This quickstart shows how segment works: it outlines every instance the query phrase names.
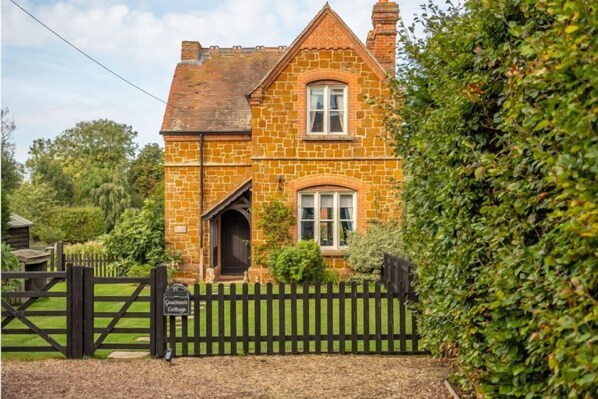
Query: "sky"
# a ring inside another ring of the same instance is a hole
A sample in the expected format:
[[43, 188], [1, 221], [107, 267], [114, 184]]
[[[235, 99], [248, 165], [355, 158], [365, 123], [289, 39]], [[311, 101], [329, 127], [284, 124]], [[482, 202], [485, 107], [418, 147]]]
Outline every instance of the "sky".
[[[214, 45], [225, 47], [240, 45], [245, 47], [289, 45], [325, 4], [323, 0], [63, 0], [14, 0], [37, 18], [85, 52], [119, 74], [166, 102], [175, 66], [180, 58], [180, 45], [182, 40], [198, 40], [203, 47]], [[81, 121], [106, 118], [132, 126], [138, 133], [137, 141], [140, 148], [147, 143], [163, 143], [159, 132], [166, 105], [128, 85], [95, 64], [48, 31], [8, 0], [1, 0], [1, 108], [8, 108], [17, 128], [14, 134], [17, 161], [24, 163], [31, 143], [38, 138], [52, 138]], [[363, 42], [371, 26], [371, 9], [376, 0], [330, 0], [329, 4]], [[409, 25], [425, 0], [398, 0], [402, 20]]]

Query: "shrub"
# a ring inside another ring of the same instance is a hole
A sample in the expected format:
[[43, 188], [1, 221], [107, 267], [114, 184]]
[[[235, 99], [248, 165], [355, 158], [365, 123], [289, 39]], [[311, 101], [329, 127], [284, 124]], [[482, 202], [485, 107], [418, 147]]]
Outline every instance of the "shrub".
[[416, 290], [422, 299], [420, 325], [424, 345], [438, 355], [444, 347], [458, 354], [458, 364], [475, 386], [479, 398], [595, 398], [598, 376], [596, 372], [598, 315], [596, 307], [598, 228], [598, 187], [596, 180], [598, 146], [596, 118], [598, 63], [596, 8], [586, 1], [469, 0], [465, 10], [427, 11], [427, 40], [413, 41], [405, 34], [401, 47], [406, 51], [394, 89], [397, 110], [390, 110], [387, 130], [395, 133], [397, 151], [404, 158], [404, 248], [417, 266]]
[[103, 215], [101, 209], [94, 207], [64, 207], [58, 208], [52, 219], [51, 226], [63, 233], [62, 240], [76, 243], [89, 241], [97, 238], [104, 233], [106, 228]]
[[372, 281], [378, 280], [380, 276], [380, 269], [383, 262], [385, 253], [396, 255], [400, 255], [400, 240], [401, 230], [399, 225], [393, 222], [370, 224], [365, 234], [355, 232], [351, 233], [348, 238], [346, 251], [348, 264], [356, 273], [353, 279]]
[[294, 282], [298, 283], [307, 282], [325, 282], [334, 281], [335, 277], [334, 273], [328, 269], [320, 252], [319, 246], [313, 241], [301, 241], [294, 245], [285, 247], [273, 251], [270, 256], [269, 267], [273, 277], [280, 282], [289, 283]]
[[145, 200], [142, 210], [130, 209], [124, 212], [119, 219], [115, 227], [110, 234], [106, 235], [104, 239], [104, 245], [108, 254], [113, 256], [118, 259], [126, 260], [140, 264], [147, 264], [156, 265], [162, 263], [166, 263], [171, 259], [165, 251], [164, 228], [164, 212], [162, 206], [150, 200]]
[[[21, 270], [21, 265], [16, 256], [11, 253], [11, 246], [3, 242], [1, 244], [1, 270], [4, 272], [13, 271], [17, 271]], [[2, 291], [12, 291], [16, 290], [19, 286], [21, 280], [17, 279], [2, 280]]]
[[106, 250], [102, 242], [103, 241], [90, 241], [83, 243], [73, 244], [64, 246], [64, 253], [70, 255], [106, 255]]
[[127, 276], [132, 277], [146, 277], [150, 276], [151, 271], [153, 267], [152, 265], [145, 264], [143, 265], [137, 264], [133, 266], [132, 266], [127, 273]]

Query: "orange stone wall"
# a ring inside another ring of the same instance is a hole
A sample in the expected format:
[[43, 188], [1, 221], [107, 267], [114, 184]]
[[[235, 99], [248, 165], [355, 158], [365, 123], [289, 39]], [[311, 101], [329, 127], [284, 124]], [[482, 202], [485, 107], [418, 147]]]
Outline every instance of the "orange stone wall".
[[[381, 101], [389, 95], [384, 83], [353, 49], [323, 50], [319, 49], [303, 49], [285, 68], [274, 82], [262, 94], [262, 101], [252, 105], [252, 173], [253, 177], [252, 206], [254, 210], [254, 219], [252, 226], [252, 246], [263, 242], [263, 235], [254, 220], [259, 217], [259, 204], [267, 201], [271, 193], [283, 191], [288, 204], [296, 211], [297, 192], [304, 188], [320, 185], [337, 185], [357, 190], [357, 230], [364, 231], [368, 223], [375, 220], [386, 220], [398, 217], [400, 212], [395, 183], [402, 180], [401, 161], [394, 157], [382, 127], [383, 110], [366, 102], [367, 98]], [[318, 80], [334, 80], [346, 83], [348, 88], [348, 140], [341, 141], [317, 140], [306, 136], [306, 102], [307, 84]], [[341, 274], [349, 274], [342, 250], [324, 253], [327, 263]], [[252, 264], [250, 279], [269, 280], [267, 269], [260, 265]], [[297, 238], [297, 228], [293, 228], [293, 235]], [[277, 182], [282, 175], [282, 183]]]
[[[183, 258], [182, 277], [200, 279], [203, 273], [200, 269], [200, 210], [201, 206], [200, 185], [200, 135], [165, 135], [165, 235], [167, 248], [180, 254]], [[211, 135], [204, 138], [204, 198], [203, 211], [207, 211], [251, 176], [251, 140], [249, 135]], [[204, 223], [204, 270], [209, 266], [209, 221]], [[186, 227], [186, 232], [175, 232], [175, 226]]]

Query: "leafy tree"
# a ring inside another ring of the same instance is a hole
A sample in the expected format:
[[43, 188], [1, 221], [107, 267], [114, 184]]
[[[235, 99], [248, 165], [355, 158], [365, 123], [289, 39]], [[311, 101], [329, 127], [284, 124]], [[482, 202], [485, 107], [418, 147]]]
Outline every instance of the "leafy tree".
[[10, 208], [7, 195], [3, 186], [1, 189], [1, 233], [0, 233], [3, 240], [8, 230], [8, 225], [10, 218]]
[[[94, 120], [96, 121], [80, 122], [74, 127], [63, 132], [54, 140], [37, 140], [30, 150], [31, 157], [27, 166], [32, 172], [33, 178], [37, 177], [39, 182], [50, 183], [55, 186], [61, 186], [65, 182], [69, 191], [71, 183], [76, 203], [85, 203], [90, 201], [92, 192], [103, 184], [112, 182], [115, 171], [126, 169], [134, 156], [137, 146], [134, 141], [137, 134], [130, 126], [107, 120]], [[55, 165], [56, 161], [61, 166], [62, 174]]]
[[33, 182], [38, 184], [45, 183], [51, 186], [57, 194], [56, 198], [62, 204], [72, 204], [74, 191], [73, 176], [66, 174], [60, 161], [53, 150], [52, 141], [48, 139], [37, 139], [32, 144], [29, 152], [30, 158], [26, 161], [25, 166], [29, 169], [30, 177]]
[[149, 198], [155, 194], [163, 180], [164, 153], [158, 144], [152, 143], [143, 147], [136, 159], [132, 161], [129, 169], [128, 176], [129, 182], [133, 190], [136, 203], [142, 203], [144, 199]]
[[130, 205], [130, 197], [126, 183], [122, 177], [122, 173], [115, 173], [114, 178], [112, 182], [103, 184], [92, 192], [94, 203], [101, 208], [106, 222], [107, 231], [111, 231], [120, 216]]
[[17, 162], [15, 158], [15, 146], [12, 142], [12, 136], [16, 128], [14, 121], [9, 121], [8, 116], [9, 112], [8, 109], [1, 109], [1, 176], [2, 186], [4, 190], [9, 193], [15, 190], [22, 180], [22, 165]]
[[51, 221], [58, 205], [56, 198], [56, 193], [50, 185], [44, 183], [38, 184], [26, 182], [18, 187], [13, 193], [9, 195], [9, 201], [12, 211], [30, 220], [34, 223], [31, 227], [31, 233], [34, 240], [39, 240], [41, 235], [51, 227]]
[[457, 354], [459, 363], [480, 398], [595, 398], [598, 376], [596, 372], [598, 315], [596, 309], [598, 226], [598, 185], [596, 181], [598, 145], [596, 107], [598, 99], [598, 8], [583, 0], [469, 0], [465, 9], [451, 9], [445, 13], [431, 6], [423, 23], [428, 38], [414, 41], [403, 31], [400, 76], [393, 84], [395, 108], [389, 109], [386, 127], [394, 135], [397, 152], [405, 161], [403, 247], [417, 266], [417, 290], [421, 299], [419, 324], [425, 346], [434, 352]]

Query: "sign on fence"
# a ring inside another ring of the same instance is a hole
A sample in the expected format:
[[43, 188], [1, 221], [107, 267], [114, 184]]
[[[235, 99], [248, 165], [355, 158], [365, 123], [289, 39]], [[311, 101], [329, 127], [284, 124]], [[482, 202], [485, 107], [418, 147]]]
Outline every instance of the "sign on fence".
[[164, 294], [164, 316], [187, 316], [190, 312], [190, 298], [188, 289], [183, 284], [173, 284], [167, 288]]

